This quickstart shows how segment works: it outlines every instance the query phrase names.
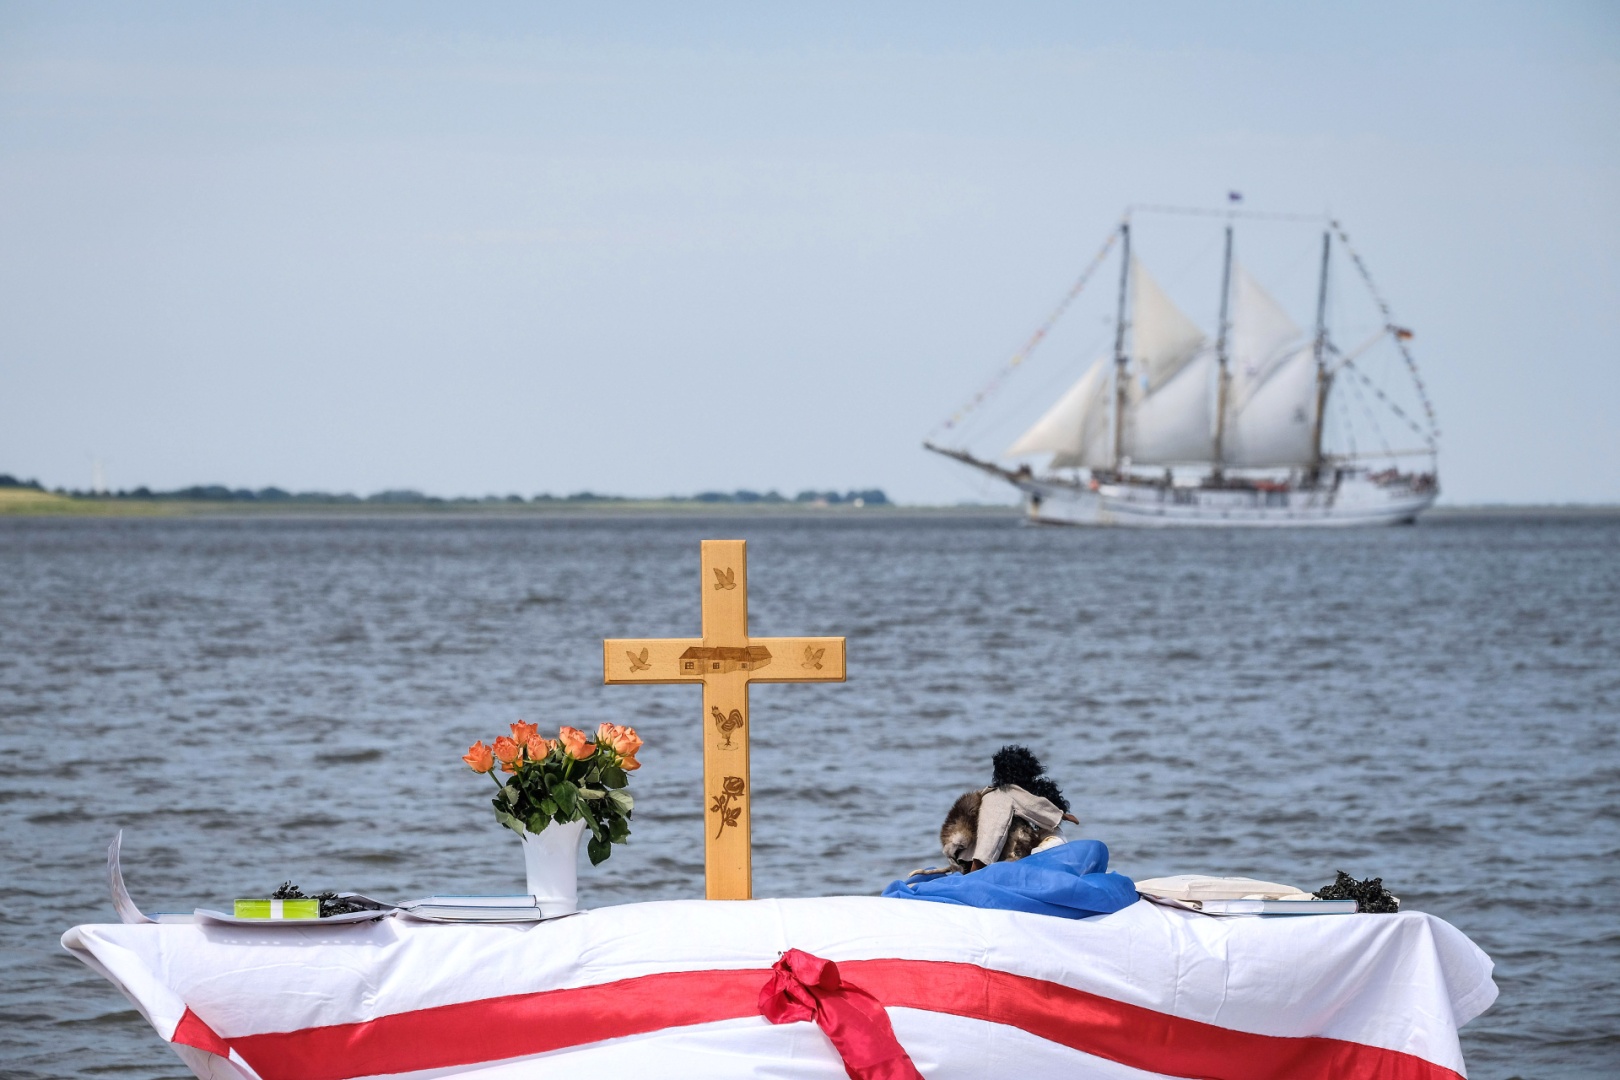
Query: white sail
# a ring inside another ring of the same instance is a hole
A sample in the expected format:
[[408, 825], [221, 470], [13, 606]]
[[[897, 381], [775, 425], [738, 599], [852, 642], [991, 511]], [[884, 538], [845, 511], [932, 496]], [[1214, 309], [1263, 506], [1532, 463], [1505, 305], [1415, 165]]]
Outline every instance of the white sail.
[[1248, 396], [1241, 406], [1229, 411], [1223, 446], [1225, 464], [1236, 467], [1292, 467], [1309, 465], [1313, 462], [1317, 384], [1317, 372], [1313, 347], [1307, 344], [1285, 355], [1281, 362], [1272, 366], [1268, 378], [1248, 388]]
[[1108, 413], [1109, 381], [1107, 370], [1111, 362], [1105, 358], [1097, 360], [1064, 395], [1004, 453], [1009, 457], [1051, 452], [1050, 468], [1108, 466], [1111, 454]]
[[[1316, 394], [1314, 353], [1299, 327], [1243, 268], [1234, 264], [1229, 389], [1222, 457], [1228, 467], [1290, 467], [1310, 464], [1313, 459]], [[1216, 358], [1201, 332], [1178, 310], [1138, 262], [1133, 260], [1132, 279], [1135, 292], [1133, 351], [1137, 375], [1127, 383], [1121, 454], [1135, 466], [1162, 466], [1206, 463], [1213, 457]], [[1049, 453], [1049, 468], [1113, 467], [1110, 359], [1099, 359], [1005, 454], [1010, 457]]]
[[1139, 260], [1133, 256], [1131, 270], [1133, 300], [1131, 325], [1132, 333], [1132, 355], [1138, 371], [1147, 377], [1147, 392], [1153, 392], [1168, 382], [1191, 361], [1205, 342], [1205, 335], [1168, 297]]
[[[1411, 522], [1436, 501], [1439, 480], [1431, 462], [1428, 471], [1375, 470], [1335, 457], [1328, 473], [1320, 471], [1321, 400], [1329, 388], [1311, 340], [1245, 268], [1230, 261], [1233, 231], [1227, 227], [1219, 350], [1173, 302], [1139, 259], [1128, 257], [1114, 270], [1122, 276], [1124, 324], [1113, 329], [1126, 352], [1097, 361], [1004, 453], [1013, 458], [1040, 454], [1049, 472], [1030, 464], [1010, 469], [955, 448], [927, 447], [1003, 479], [1023, 493], [1029, 521], [1056, 524], [1153, 527], [1320, 527]], [[1326, 288], [1332, 233], [1325, 237], [1318, 290]], [[1071, 468], [1093, 470], [1089, 484], [1065, 474]], [[1109, 250], [1106, 246], [1080, 281], [1083, 286]], [[1193, 469], [1207, 474], [1199, 483], [1187, 483]], [[1421, 453], [1386, 449], [1393, 458]], [[1271, 471], [1272, 481], [1244, 478]]]
[[1230, 381], [1228, 405], [1233, 411], [1242, 409], [1249, 399], [1270, 377], [1277, 367], [1291, 356], [1303, 332], [1277, 303], [1242, 266], [1233, 262], [1229, 364]]
[[1184, 366], [1174, 377], [1154, 391], [1143, 393], [1133, 385], [1128, 407], [1124, 437], [1124, 454], [1130, 457], [1133, 465], [1168, 465], [1207, 462], [1211, 459], [1214, 432], [1213, 375], [1216, 369], [1214, 354], [1205, 350]]

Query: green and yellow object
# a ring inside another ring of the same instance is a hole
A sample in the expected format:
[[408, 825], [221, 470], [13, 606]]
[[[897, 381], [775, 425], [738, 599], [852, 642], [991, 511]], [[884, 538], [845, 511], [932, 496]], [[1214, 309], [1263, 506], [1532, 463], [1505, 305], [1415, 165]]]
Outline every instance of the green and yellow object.
[[319, 917], [319, 899], [236, 899], [234, 903], [234, 915], [239, 918], [266, 919], [311, 919]]

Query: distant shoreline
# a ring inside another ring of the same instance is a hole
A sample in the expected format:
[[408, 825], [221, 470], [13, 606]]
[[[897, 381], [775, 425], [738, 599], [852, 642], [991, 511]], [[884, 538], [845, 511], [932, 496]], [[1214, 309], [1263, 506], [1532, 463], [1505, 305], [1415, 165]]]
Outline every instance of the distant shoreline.
[[[820, 505], [798, 502], [711, 502], [683, 499], [562, 499], [519, 503], [492, 500], [456, 499], [386, 502], [254, 502], [218, 500], [117, 498], [73, 496], [23, 489], [0, 489], [0, 517], [196, 518], [205, 516], [238, 518], [431, 517], [459, 516], [493, 518], [608, 516], [688, 516], [842, 518], [928, 516], [1019, 517], [1023, 511], [1017, 505], [981, 504], [951, 505]], [[1430, 519], [1514, 517], [1579, 518], [1620, 516], [1620, 504], [1476, 504], [1432, 507], [1423, 517]]]
[[842, 518], [950, 513], [961, 514], [1016, 515], [1020, 509], [1012, 505], [902, 506], [886, 502], [878, 505], [820, 504], [805, 502], [714, 502], [691, 499], [558, 499], [520, 502], [474, 499], [441, 499], [333, 502], [299, 501], [262, 502], [203, 499], [157, 499], [72, 496], [21, 489], [0, 489], [0, 517], [102, 517], [106, 518], [203, 517], [393, 517], [414, 516], [527, 517], [604, 515], [751, 516], [775, 517]]
[[874, 488], [847, 491], [806, 489], [789, 498], [774, 489], [763, 493], [745, 489], [728, 492], [709, 490], [691, 496], [629, 497], [584, 491], [562, 496], [543, 493], [527, 499], [519, 494], [442, 497], [411, 489], [390, 489], [367, 495], [313, 491], [295, 492], [276, 487], [232, 488], [222, 485], [197, 485], [169, 491], [154, 491], [144, 487], [118, 491], [50, 490], [35, 480], [23, 480], [0, 472], [0, 515], [179, 516], [216, 513], [330, 514], [379, 511], [385, 513], [503, 512], [526, 513], [609, 509], [668, 512], [744, 509], [769, 511], [871, 510], [894, 507], [883, 490]]

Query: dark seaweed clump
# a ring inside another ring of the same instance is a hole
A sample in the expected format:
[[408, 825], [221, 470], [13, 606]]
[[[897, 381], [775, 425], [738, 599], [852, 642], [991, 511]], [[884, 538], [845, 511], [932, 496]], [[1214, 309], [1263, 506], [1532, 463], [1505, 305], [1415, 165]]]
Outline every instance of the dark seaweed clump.
[[1356, 901], [1358, 913], [1396, 913], [1399, 908], [1399, 901], [1384, 888], [1381, 877], [1359, 881], [1342, 871], [1338, 871], [1334, 882], [1316, 891], [1313, 895], [1318, 899], [1331, 900], [1349, 899]]
[[311, 895], [307, 895], [297, 886], [288, 880], [271, 893], [270, 899], [315, 899], [319, 901], [319, 916], [324, 917], [368, 910], [365, 906], [346, 899], [339, 898], [336, 892], [329, 890]]
[[1018, 786], [1038, 797], [1046, 799], [1067, 813], [1071, 806], [1055, 783], [1045, 776], [1045, 768], [1028, 748], [1021, 745], [1009, 744], [997, 751], [993, 758], [993, 787]]

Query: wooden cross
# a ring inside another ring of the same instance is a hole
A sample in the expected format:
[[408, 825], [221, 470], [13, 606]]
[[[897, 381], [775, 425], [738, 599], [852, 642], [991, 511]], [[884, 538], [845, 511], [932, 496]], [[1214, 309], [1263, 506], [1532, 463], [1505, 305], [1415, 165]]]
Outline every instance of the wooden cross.
[[845, 639], [841, 637], [800, 638], [752, 638], [748, 637], [746, 542], [741, 540], [703, 540], [701, 546], [702, 637], [698, 639], [604, 640], [604, 683], [701, 683], [703, 690], [706, 896], [710, 899], [749, 899], [751, 895], [751, 852], [749, 744], [749, 683], [756, 682], [845, 681]]

